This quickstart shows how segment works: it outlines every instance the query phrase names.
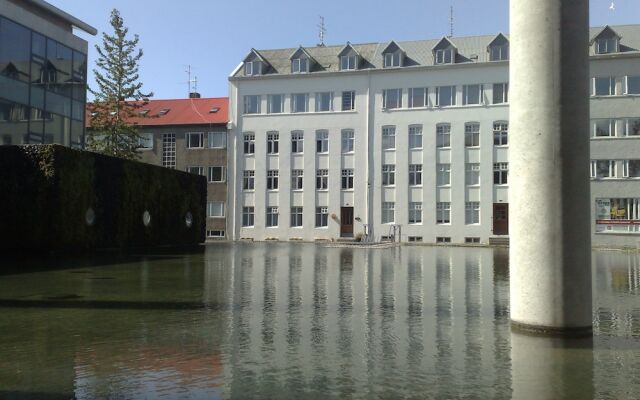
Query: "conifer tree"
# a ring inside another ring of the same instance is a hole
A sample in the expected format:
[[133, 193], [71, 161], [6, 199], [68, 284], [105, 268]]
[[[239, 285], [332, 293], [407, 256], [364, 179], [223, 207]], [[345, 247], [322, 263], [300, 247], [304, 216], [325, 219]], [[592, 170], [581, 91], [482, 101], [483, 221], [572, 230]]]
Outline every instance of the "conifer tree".
[[147, 98], [153, 96], [152, 92], [144, 95], [141, 91], [143, 84], [139, 81], [138, 64], [143, 55], [143, 50], [137, 48], [139, 38], [137, 34], [132, 39], [127, 38], [128, 28], [124, 27], [123, 20], [118, 10], [112, 9], [110, 23], [113, 29], [112, 36], [103, 31], [102, 46], [94, 45], [99, 56], [96, 64], [98, 68], [93, 70], [97, 86], [96, 90], [88, 89], [95, 97], [93, 102], [88, 106], [91, 121], [88, 134], [87, 149], [93, 151], [128, 159], [138, 159], [139, 136], [137, 126], [129, 122], [134, 117], [140, 117], [139, 109], [147, 103]]

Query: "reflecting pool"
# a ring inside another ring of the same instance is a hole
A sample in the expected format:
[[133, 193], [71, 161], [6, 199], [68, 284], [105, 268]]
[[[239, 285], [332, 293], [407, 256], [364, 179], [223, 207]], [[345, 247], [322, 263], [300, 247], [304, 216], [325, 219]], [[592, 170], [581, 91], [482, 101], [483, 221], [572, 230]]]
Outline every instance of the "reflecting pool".
[[208, 244], [204, 253], [129, 257], [103, 256], [93, 259], [39, 261], [36, 269], [27, 269], [14, 260], [14, 271], [0, 274], [0, 398], [242, 398], [417, 398], [448, 399], [454, 398], [613, 399], [640, 397], [640, 255], [620, 252], [593, 252], [594, 332], [593, 340], [562, 340], [524, 336], [510, 332], [507, 252], [498, 249], [407, 246], [388, 249], [333, 248], [310, 244], [267, 243], [241, 244]]

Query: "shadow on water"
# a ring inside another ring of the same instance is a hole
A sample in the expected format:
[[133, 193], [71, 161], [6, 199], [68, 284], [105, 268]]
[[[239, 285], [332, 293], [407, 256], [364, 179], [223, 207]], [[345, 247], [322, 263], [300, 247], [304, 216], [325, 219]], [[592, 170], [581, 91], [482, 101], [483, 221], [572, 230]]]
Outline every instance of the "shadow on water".
[[225, 305], [203, 303], [202, 301], [196, 302], [171, 301], [167, 302], [155, 301], [110, 301], [88, 300], [28, 300], [0, 299], [0, 308], [39, 308], [62, 309], [92, 309], [115, 310], [198, 310], [205, 309], [215, 311], [226, 309]]

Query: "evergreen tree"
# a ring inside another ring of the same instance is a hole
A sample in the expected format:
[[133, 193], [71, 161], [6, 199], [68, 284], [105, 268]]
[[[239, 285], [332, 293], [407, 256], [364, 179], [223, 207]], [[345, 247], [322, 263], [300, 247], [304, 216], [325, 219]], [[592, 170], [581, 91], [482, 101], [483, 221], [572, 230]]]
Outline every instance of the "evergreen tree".
[[112, 9], [110, 22], [113, 29], [113, 36], [103, 32], [102, 47], [94, 45], [99, 56], [94, 71], [97, 86], [97, 90], [88, 89], [95, 97], [88, 109], [91, 119], [86, 149], [122, 158], [135, 159], [139, 157], [138, 151], [140, 135], [138, 134], [137, 127], [129, 122], [134, 117], [140, 117], [139, 110], [153, 94], [143, 94], [141, 91], [143, 83], [139, 82], [138, 64], [143, 54], [142, 49], [137, 49], [139, 38], [137, 34], [131, 39], [127, 38], [128, 28], [124, 27], [122, 17], [117, 9]]

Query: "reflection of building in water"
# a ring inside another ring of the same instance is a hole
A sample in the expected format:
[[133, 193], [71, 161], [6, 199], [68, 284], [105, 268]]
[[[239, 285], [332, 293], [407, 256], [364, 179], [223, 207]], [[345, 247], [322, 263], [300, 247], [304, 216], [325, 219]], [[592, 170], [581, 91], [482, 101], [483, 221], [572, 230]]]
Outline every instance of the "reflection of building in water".
[[[312, 396], [331, 386], [344, 395], [363, 393], [374, 397], [402, 393], [397, 384], [408, 377], [423, 382], [445, 398], [466, 386], [482, 397], [491, 397], [509, 390], [508, 315], [494, 312], [494, 305], [506, 310], [508, 297], [494, 294], [494, 285], [492, 250], [475, 249], [459, 253], [445, 248], [397, 248], [383, 251], [347, 248], [338, 250], [312, 245], [278, 244], [269, 244], [267, 254], [263, 245], [242, 245], [233, 249], [233, 291], [227, 292], [234, 314], [231, 330], [230, 366], [225, 372], [230, 395], [250, 396], [259, 390], [262, 397], [276, 396], [283, 387], [292, 396]], [[242, 367], [235, 361], [242, 357]]]

